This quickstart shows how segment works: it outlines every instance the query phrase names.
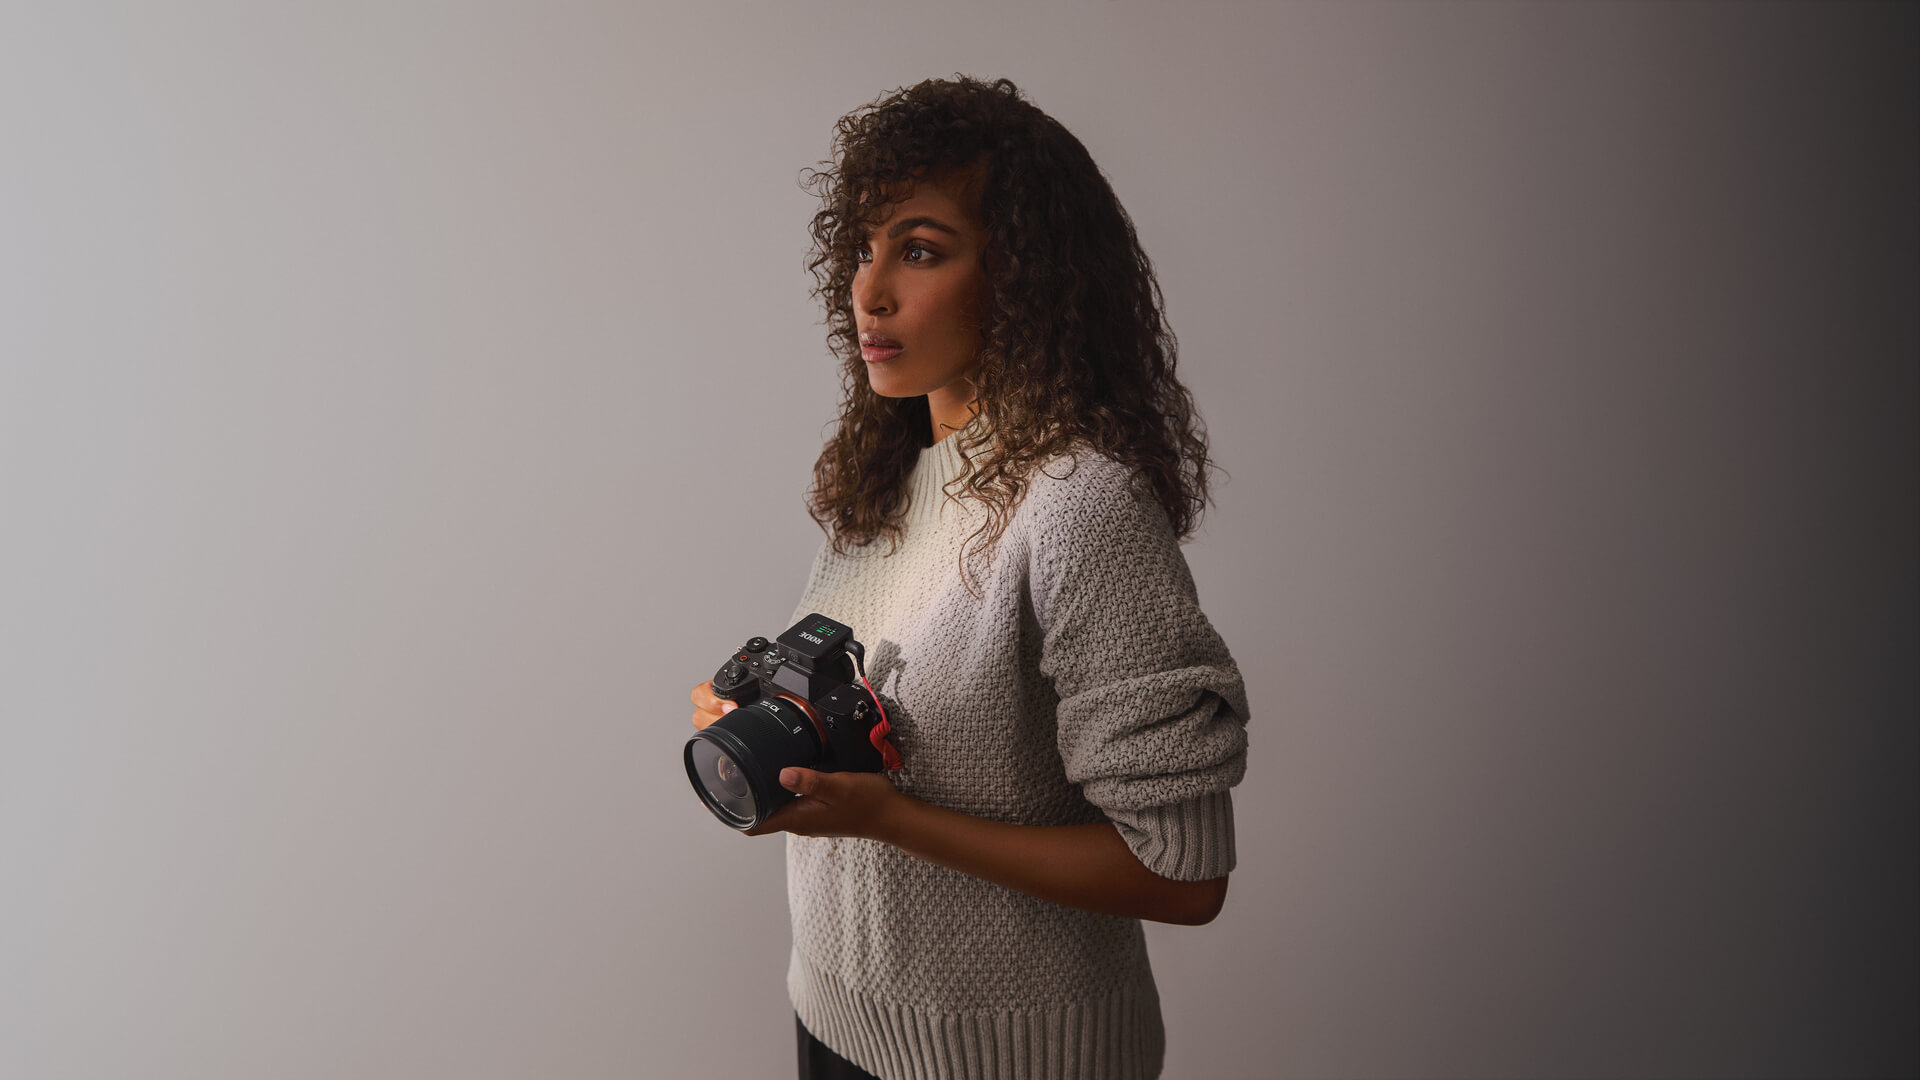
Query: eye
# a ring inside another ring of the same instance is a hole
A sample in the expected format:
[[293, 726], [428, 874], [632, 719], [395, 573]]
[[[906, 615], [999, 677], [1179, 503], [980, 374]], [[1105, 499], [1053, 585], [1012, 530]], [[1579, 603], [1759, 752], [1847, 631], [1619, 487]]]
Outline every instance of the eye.
[[[930, 262], [939, 258], [938, 252], [915, 241], [910, 241], [903, 254], [903, 259], [908, 262], [918, 264]], [[864, 264], [871, 261], [872, 255], [868, 246], [864, 244], [856, 244], [851, 248], [855, 264]], [[919, 258], [908, 257], [915, 255], [924, 256]]]

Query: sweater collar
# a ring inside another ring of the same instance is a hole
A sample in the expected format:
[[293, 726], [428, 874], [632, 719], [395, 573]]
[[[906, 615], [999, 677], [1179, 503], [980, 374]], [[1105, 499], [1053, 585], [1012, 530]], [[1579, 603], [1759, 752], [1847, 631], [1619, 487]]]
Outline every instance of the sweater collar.
[[[938, 520], [942, 509], [949, 501], [944, 485], [960, 475], [964, 467], [960, 445], [970, 434], [964, 431], [952, 433], [930, 447], [923, 448], [906, 481], [908, 504], [905, 517], [908, 524], [930, 524]], [[969, 447], [969, 455], [977, 455], [983, 447]]]

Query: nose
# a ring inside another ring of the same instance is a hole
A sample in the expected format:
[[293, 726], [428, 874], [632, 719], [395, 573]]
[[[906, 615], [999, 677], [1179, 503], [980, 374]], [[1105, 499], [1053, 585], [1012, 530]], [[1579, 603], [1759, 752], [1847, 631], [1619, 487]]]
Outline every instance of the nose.
[[857, 268], [852, 285], [853, 301], [858, 314], [876, 316], [894, 313], [897, 303], [892, 291], [892, 276], [887, 270], [877, 266], [877, 261], [862, 264]]

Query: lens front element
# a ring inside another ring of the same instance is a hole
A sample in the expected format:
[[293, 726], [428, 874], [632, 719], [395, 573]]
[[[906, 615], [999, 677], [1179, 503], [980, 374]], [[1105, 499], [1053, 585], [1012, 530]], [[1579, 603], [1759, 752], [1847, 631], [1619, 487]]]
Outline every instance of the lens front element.
[[687, 748], [688, 768], [710, 809], [736, 828], [750, 827], [758, 818], [758, 806], [743, 770], [733, 757], [713, 742], [705, 739], [696, 738], [689, 741]]
[[744, 775], [730, 757], [722, 754], [716, 763], [716, 772], [725, 789], [727, 795], [737, 800], [749, 797], [749, 789]]

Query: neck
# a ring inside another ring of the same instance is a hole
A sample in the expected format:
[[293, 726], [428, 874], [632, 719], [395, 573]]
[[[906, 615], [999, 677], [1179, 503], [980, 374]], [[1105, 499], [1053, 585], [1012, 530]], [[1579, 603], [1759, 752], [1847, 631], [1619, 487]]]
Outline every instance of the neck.
[[931, 425], [932, 441], [936, 443], [964, 427], [978, 411], [976, 388], [970, 379], [962, 377], [927, 394]]

